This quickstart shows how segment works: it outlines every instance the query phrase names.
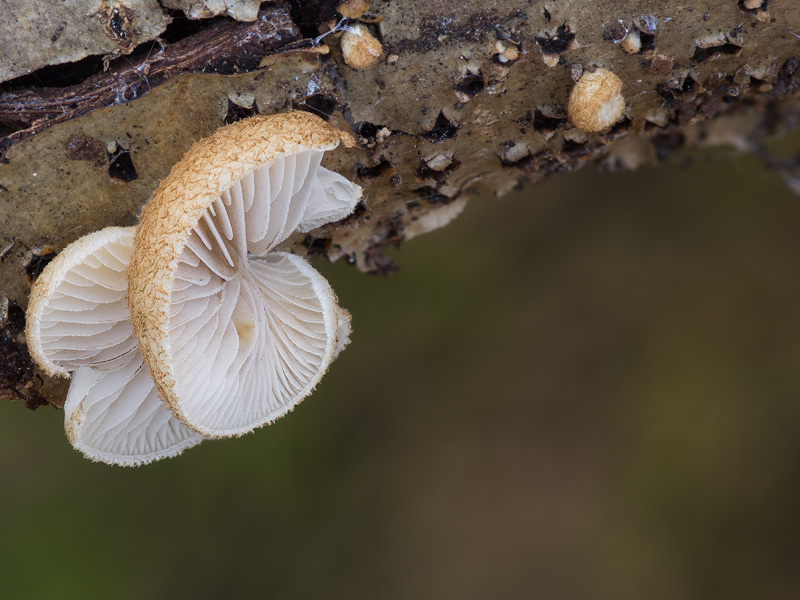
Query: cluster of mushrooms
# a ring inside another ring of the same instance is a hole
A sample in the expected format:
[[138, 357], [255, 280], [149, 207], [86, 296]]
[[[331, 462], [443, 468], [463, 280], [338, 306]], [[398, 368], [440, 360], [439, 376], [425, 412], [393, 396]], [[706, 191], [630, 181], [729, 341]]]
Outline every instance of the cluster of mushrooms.
[[241, 435], [283, 416], [311, 392], [349, 339], [350, 319], [324, 277], [299, 256], [274, 250], [293, 233], [308, 231], [351, 214], [362, 190], [340, 175], [319, 166], [324, 152], [340, 144], [352, 145], [351, 137], [309, 113], [292, 112], [237, 121], [194, 145], [152, 195], [136, 227], [110, 227], [78, 239], [62, 251], [34, 282], [28, 310], [26, 336], [32, 356], [48, 374], [72, 377], [65, 405], [65, 429], [70, 442], [89, 459], [124, 466], [140, 465], [176, 455], [206, 439]]

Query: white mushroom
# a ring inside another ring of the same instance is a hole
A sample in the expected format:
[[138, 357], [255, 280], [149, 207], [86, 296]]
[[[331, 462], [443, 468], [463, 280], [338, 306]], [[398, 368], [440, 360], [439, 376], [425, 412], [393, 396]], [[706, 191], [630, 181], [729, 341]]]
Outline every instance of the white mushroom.
[[128, 275], [131, 317], [145, 361], [164, 401], [184, 423], [207, 436], [241, 435], [283, 416], [312, 391], [349, 336], [349, 314], [340, 307], [327, 281], [302, 258], [273, 249], [295, 231], [307, 231], [350, 214], [362, 190], [341, 176], [319, 166], [323, 153], [342, 143], [353, 145], [350, 137], [311, 114], [295, 112], [240, 121], [195, 144], [161, 184], [142, 213]]
[[202, 441], [202, 437], [178, 421], [159, 398], [154, 384], [148, 375], [131, 328], [127, 303], [126, 273], [133, 246], [134, 228], [111, 227], [86, 236], [69, 245], [45, 269], [33, 285], [27, 316], [26, 338], [31, 353], [39, 365], [50, 375], [68, 376], [73, 372], [65, 407], [65, 429], [73, 446], [91, 459], [118, 465], [138, 465], [175, 455]]

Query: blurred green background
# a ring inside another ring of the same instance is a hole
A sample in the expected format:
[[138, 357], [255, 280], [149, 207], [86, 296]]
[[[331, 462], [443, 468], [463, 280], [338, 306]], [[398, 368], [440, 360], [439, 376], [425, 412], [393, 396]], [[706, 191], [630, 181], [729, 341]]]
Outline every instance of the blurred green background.
[[223, 598], [227, 597], [316, 598], [800, 599], [800, 234], [800, 202], [754, 159], [722, 151], [629, 174], [603, 175], [588, 169], [501, 199], [477, 197], [451, 226], [409, 242], [392, 254], [403, 270], [388, 279], [370, 278], [342, 264], [317, 263], [353, 316], [354, 338], [315, 393], [285, 420], [243, 438], [203, 444], [180, 457], [135, 470], [90, 463], [71, 450], [62, 430], [62, 413], [45, 408], [33, 413], [11, 402], [0, 405], [0, 598]]

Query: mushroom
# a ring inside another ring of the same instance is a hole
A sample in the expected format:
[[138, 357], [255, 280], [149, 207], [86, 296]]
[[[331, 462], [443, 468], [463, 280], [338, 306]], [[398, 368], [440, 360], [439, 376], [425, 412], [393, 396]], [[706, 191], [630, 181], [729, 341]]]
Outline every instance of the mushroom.
[[47, 374], [69, 377], [72, 371], [72, 379], [65, 405], [65, 430], [72, 445], [90, 459], [118, 465], [137, 465], [176, 455], [201, 441], [203, 437], [179, 422], [159, 399], [155, 385], [148, 375], [131, 328], [127, 303], [126, 273], [133, 246], [134, 228], [111, 227], [83, 237], [69, 245], [46, 267], [33, 285], [27, 313], [26, 339], [32, 356]]
[[507, 64], [516, 61], [519, 57], [519, 49], [515, 43], [506, 40], [498, 39], [495, 41], [493, 57], [502, 64]]
[[608, 129], [621, 118], [625, 110], [625, 99], [621, 93], [622, 81], [615, 73], [603, 68], [599, 68], [591, 72], [584, 72], [570, 94], [567, 112], [568, 118], [571, 123], [580, 129], [587, 132], [598, 132]]
[[350, 319], [325, 279], [301, 257], [274, 249], [296, 231], [307, 231], [349, 215], [361, 195], [360, 187], [319, 165], [324, 152], [342, 144], [353, 146], [352, 138], [315, 116], [301, 111], [241, 120], [196, 143], [175, 166], [143, 210], [127, 275], [132, 324], [146, 364], [163, 400], [180, 420], [205, 436], [239, 436], [283, 416], [311, 392], [348, 340]]
[[382, 46], [379, 40], [374, 37], [366, 26], [360, 22], [354, 25], [346, 27], [346, 30], [341, 39], [341, 47], [345, 63], [352, 68], [358, 70], [366, 68], [373, 64], [379, 59], [383, 52]]
[[640, 52], [642, 45], [640, 33], [638, 29], [634, 25], [627, 33], [625, 37], [622, 41], [622, 47], [625, 52], [631, 54], [636, 54]]

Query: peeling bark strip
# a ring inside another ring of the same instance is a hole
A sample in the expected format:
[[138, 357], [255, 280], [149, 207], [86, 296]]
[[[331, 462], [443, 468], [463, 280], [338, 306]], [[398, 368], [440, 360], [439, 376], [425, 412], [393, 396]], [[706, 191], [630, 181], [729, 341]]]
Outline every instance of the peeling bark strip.
[[156, 41], [143, 45], [133, 54], [118, 58], [108, 70], [69, 87], [22, 87], [0, 92], [0, 133], [5, 134], [0, 140], [0, 161], [12, 144], [32, 136], [57, 123], [75, 118], [98, 109], [133, 101], [175, 75], [190, 73], [232, 74], [251, 71], [257, 68], [264, 57], [279, 52], [289, 44], [298, 40], [299, 30], [292, 21], [286, 4], [268, 5], [251, 24], [218, 20], [214, 25], [178, 42], [160, 47]]

